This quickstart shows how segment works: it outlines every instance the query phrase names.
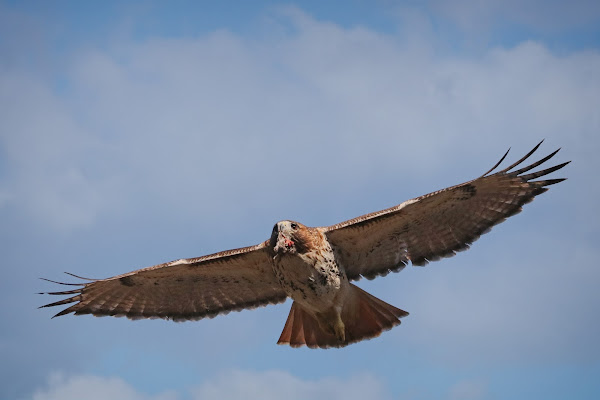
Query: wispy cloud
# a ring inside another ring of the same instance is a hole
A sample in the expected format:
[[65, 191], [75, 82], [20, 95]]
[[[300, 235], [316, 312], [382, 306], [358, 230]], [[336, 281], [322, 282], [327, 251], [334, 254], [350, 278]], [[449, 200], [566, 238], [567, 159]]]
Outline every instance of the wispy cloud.
[[[59, 228], [71, 229], [91, 224], [108, 212], [125, 211], [144, 195], [192, 218], [204, 209], [227, 203], [233, 211], [241, 193], [249, 204], [260, 204], [276, 183], [286, 181], [299, 162], [307, 157], [324, 161], [303, 165], [301, 177], [312, 177], [317, 190], [325, 190], [335, 178], [341, 188], [372, 175], [381, 181], [396, 179], [392, 169], [419, 163], [420, 168], [411, 172], [410, 181], [429, 176], [458, 157], [471, 156], [468, 168], [484, 168], [491, 161], [468, 151], [464, 143], [497, 154], [513, 143], [531, 144], [544, 137], [557, 144], [567, 139], [577, 147], [593, 126], [580, 124], [594, 115], [594, 107], [600, 100], [593, 76], [600, 64], [600, 57], [595, 51], [564, 57], [553, 55], [540, 43], [528, 42], [511, 49], [493, 49], [477, 59], [469, 60], [416, 53], [391, 37], [360, 28], [347, 30], [333, 24], [317, 22], [296, 9], [280, 22], [294, 27], [296, 31], [259, 42], [222, 31], [194, 39], [155, 39], [111, 49], [83, 51], [71, 69], [66, 92], [59, 95], [44, 81], [7, 72], [2, 77], [5, 110], [3, 144], [12, 173], [4, 189], [31, 217]], [[294, 202], [298, 195], [289, 193], [284, 201]], [[196, 199], [204, 201], [201, 209]]]
[[341, 399], [348, 400], [369, 398], [375, 400], [383, 400], [392, 398], [387, 394], [382, 382], [369, 375], [356, 376], [349, 379], [326, 378], [315, 380], [302, 380], [286, 372], [276, 370], [261, 372], [234, 370], [220, 375], [184, 392], [169, 391], [153, 395], [142, 393], [120, 378], [89, 375], [80, 375], [66, 376], [62, 374], [54, 374], [49, 380], [46, 387], [36, 390], [32, 400], [79, 400], [83, 398], [87, 400], [115, 399], [124, 400], [167, 400], [190, 399], [204, 400], [247, 399], [278, 400], [284, 398], [291, 400], [316, 399], [330, 400]]
[[40, 389], [38, 388], [33, 395], [33, 400], [104, 400], [108, 399], [131, 400], [175, 400], [179, 398], [177, 394], [173, 392], [167, 392], [156, 395], [149, 395], [141, 393], [122, 379], [115, 377], [104, 377], [89, 375], [84, 375], [66, 376], [63, 374], [57, 373], [52, 376], [45, 387]]
[[349, 379], [327, 378], [315, 380], [302, 380], [286, 372], [280, 371], [255, 372], [249, 371], [234, 371], [221, 375], [212, 381], [206, 382], [194, 391], [195, 398], [208, 400], [246, 398], [258, 398], [268, 400], [275, 400], [283, 398], [292, 400], [309, 399], [362, 399], [367, 398], [381, 400], [390, 398], [386, 391], [382, 382], [370, 375], [355, 376]]

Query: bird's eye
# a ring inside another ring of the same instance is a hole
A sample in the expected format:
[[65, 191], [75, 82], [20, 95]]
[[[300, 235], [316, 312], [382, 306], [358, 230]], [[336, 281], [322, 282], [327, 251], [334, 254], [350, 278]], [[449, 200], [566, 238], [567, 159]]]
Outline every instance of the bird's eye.
[[297, 224], [295, 223], [291, 223], [291, 228], [295, 230], [296, 229], [298, 228]]

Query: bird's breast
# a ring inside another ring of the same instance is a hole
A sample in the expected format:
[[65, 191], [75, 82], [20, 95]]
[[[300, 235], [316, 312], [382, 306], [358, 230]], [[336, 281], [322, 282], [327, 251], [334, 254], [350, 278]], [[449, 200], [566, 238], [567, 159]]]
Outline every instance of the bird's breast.
[[317, 311], [331, 306], [342, 289], [348, 286], [348, 282], [344, 270], [338, 266], [332, 248], [328, 245], [305, 253], [289, 254], [283, 254], [275, 256], [273, 266], [275, 274], [287, 294], [295, 300], [307, 307]]

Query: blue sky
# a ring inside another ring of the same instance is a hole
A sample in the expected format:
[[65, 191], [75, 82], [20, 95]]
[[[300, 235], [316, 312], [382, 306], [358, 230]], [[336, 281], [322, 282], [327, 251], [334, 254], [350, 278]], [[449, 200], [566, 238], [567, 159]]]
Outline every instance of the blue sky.
[[[94, 399], [177, 400], [254, 398], [325, 399], [530, 399], [597, 398], [600, 394], [600, 324], [596, 318], [600, 304], [598, 258], [600, 185], [596, 173], [600, 168], [600, 5], [593, 1], [439, 1], [354, 1], [344, 2], [67, 2], [0, 1], [0, 251], [2, 256], [0, 355], [0, 399]], [[329, 225], [479, 176], [511, 146], [510, 160], [515, 160], [544, 138], [539, 157], [561, 147], [556, 161], [574, 161], [555, 177], [569, 177], [457, 257], [359, 284], [372, 294], [411, 313], [400, 326], [375, 339], [338, 350], [293, 349], [276, 345], [291, 302], [202, 321], [182, 323], [68, 316], [50, 320], [54, 310], [36, 308], [48, 300], [34, 293], [54, 289], [38, 277], [64, 280], [63, 270], [98, 279], [167, 261], [259, 243], [267, 238], [275, 221], [290, 218], [312, 226]]]

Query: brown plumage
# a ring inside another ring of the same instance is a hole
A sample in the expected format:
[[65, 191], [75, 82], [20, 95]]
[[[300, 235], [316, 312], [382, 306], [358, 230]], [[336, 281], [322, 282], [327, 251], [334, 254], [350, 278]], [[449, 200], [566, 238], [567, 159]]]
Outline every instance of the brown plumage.
[[400, 270], [410, 262], [420, 266], [465, 249], [482, 234], [488, 232], [492, 226], [521, 211], [521, 207], [562, 179], [533, 180], [564, 167], [568, 162], [535, 172], [527, 173], [550, 159], [558, 150], [531, 165], [512, 171], [539, 148], [540, 143], [524, 157], [503, 170], [493, 173], [509, 152], [489, 171], [474, 180], [413, 199], [391, 208], [365, 215], [328, 227], [310, 228], [293, 221], [280, 221], [275, 225], [270, 239], [258, 245], [218, 253], [197, 258], [177, 260], [106, 279], [67, 284], [78, 288], [46, 294], [72, 296], [41, 307], [72, 304], [54, 316], [70, 313], [121, 316], [132, 318], [163, 318], [178, 321], [199, 319], [229, 312], [283, 302], [288, 296], [294, 300], [278, 344], [327, 348], [340, 347], [376, 336], [398, 324], [408, 313], [375, 298], [349, 282], [364, 277], [370, 279]]
[[299, 347], [305, 345], [311, 348], [317, 348], [340, 347], [363, 340], [379, 336], [382, 332], [390, 329], [400, 324], [399, 318], [407, 316], [407, 312], [388, 304], [364, 291], [355, 285], [350, 284], [353, 295], [348, 298], [352, 300], [347, 302], [341, 317], [345, 325], [345, 340], [341, 343], [334, 333], [329, 333], [321, 328], [316, 318], [294, 301], [283, 330], [277, 344], [288, 344], [293, 347]]

